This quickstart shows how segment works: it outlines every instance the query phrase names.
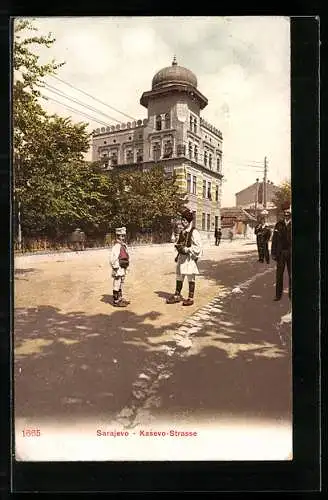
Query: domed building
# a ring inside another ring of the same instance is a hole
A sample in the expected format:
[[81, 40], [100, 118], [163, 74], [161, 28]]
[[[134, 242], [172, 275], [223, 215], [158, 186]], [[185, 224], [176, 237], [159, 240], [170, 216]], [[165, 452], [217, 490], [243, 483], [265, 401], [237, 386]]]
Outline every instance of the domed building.
[[118, 168], [122, 169], [141, 168], [145, 171], [155, 165], [163, 165], [165, 170], [169, 174], [175, 173], [180, 190], [187, 193], [189, 207], [194, 213], [196, 227], [200, 230], [204, 237], [211, 238], [216, 227], [220, 227], [220, 212], [222, 180], [222, 133], [202, 118], [199, 113], [208, 105], [208, 100], [198, 89], [197, 77], [191, 70], [179, 65], [174, 57], [172, 64], [156, 72], [151, 82], [151, 90], [143, 92], [139, 103], [147, 109], [147, 119], [100, 128], [93, 132], [93, 161], [103, 158], [107, 169]]

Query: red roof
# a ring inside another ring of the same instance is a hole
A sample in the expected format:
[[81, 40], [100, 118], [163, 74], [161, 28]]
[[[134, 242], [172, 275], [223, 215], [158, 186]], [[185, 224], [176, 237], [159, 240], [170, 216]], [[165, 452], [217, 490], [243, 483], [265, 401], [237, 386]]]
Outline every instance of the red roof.
[[223, 207], [225, 208], [221, 208], [221, 218], [233, 218], [237, 221], [245, 222], [256, 221], [256, 218], [252, 216], [243, 209], [238, 207]]

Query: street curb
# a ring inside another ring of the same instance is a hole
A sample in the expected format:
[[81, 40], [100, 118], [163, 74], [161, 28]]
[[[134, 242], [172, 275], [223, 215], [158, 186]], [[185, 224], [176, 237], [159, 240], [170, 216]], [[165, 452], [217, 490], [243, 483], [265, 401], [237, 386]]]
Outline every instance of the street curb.
[[148, 413], [150, 408], [156, 405], [156, 399], [155, 395], [159, 387], [161, 380], [170, 378], [172, 374], [172, 369], [175, 363], [187, 355], [189, 350], [192, 346], [192, 339], [203, 326], [202, 320], [211, 321], [211, 312], [221, 313], [222, 301], [228, 297], [246, 291], [248, 287], [258, 279], [274, 271], [274, 268], [270, 268], [258, 273], [228, 290], [221, 291], [219, 295], [215, 297], [206, 305], [196, 310], [192, 315], [185, 319], [172, 336], [164, 345], [160, 352], [165, 359], [159, 363], [152, 361], [137, 377], [132, 386], [130, 401], [125, 407], [118, 412], [117, 416], [113, 419], [113, 423], [117, 423], [127, 429], [135, 427], [141, 423], [141, 413], [143, 424], [145, 419], [145, 409]]

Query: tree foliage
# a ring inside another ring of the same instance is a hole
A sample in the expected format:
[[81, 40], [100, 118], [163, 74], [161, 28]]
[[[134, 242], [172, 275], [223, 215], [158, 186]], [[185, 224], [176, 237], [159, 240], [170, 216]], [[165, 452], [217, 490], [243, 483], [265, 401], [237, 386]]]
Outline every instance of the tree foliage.
[[54, 239], [65, 236], [78, 225], [90, 236], [98, 237], [123, 224], [127, 226], [131, 235], [141, 230], [161, 230], [170, 226], [170, 219], [183, 209], [184, 200], [179, 194], [174, 178], [168, 179], [162, 167], [155, 167], [149, 170], [127, 171], [114, 170], [105, 172], [100, 162], [88, 162], [84, 160], [85, 153], [89, 150], [90, 135], [87, 131], [88, 123], [74, 123], [68, 118], [48, 114], [42, 107], [40, 89], [43, 85], [43, 79], [48, 75], [54, 74], [63, 64], [52, 61], [47, 64], [41, 64], [39, 58], [35, 53], [38, 47], [51, 48], [56, 39], [50, 34], [41, 36], [29, 21], [17, 19], [14, 28], [14, 46], [13, 57], [14, 79], [13, 87], [14, 193], [15, 202], [20, 204], [21, 224], [23, 236], [37, 237], [41, 235]]
[[279, 187], [277, 191], [276, 191], [272, 201], [276, 207], [278, 213], [282, 211], [283, 210], [283, 206], [287, 204], [291, 204], [291, 182], [287, 180], [286, 179]]
[[141, 170], [124, 173], [115, 172], [111, 175], [112, 191], [112, 212], [111, 225], [114, 227], [124, 224], [129, 228], [132, 233], [138, 229], [153, 229], [162, 230], [167, 227], [168, 221], [184, 208], [184, 199], [179, 192], [174, 177], [168, 178], [164, 170], [161, 166], [155, 166], [149, 170]]

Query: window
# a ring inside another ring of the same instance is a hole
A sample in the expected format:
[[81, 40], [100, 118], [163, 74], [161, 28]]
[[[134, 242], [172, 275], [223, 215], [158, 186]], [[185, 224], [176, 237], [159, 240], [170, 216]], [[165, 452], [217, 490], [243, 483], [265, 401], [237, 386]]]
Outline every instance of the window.
[[164, 145], [164, 153], [163, 157], [166, 158], [172, 157], [173, 153], [173, 146], [172, 141], [166, 141]]
[[216, 186], [215, 197], [215, 201], [218, 201], [219, 199], [219, 188], [217, 184]]
[[197, 133], [197, 118], [195, 117], [191, 114], [190, 115], [190, 123], [189, 128], [191, 132], [196, 133]]
[[143, 150], [141, 149], [137, 149], [137, 161], [138, 163], [143, 162]]
[[207, 214], [207, 231], [210, 231], [210, 227], [211, 229], [210, 224], [210, 214]]
[[194, 118], [194, 124], [192, 125], [194, 125], [193, 129], [195, 134], [197, 133], [197, 120], [198, 119]]
[[190, 193], [191, 191], [191, 175], [189, 172], [187, 175], [187, 192]]
[[157, 115], [159, 116], [156, 116], [156, 130], [158, 130], [158, 131], [162, 129], [162, 120], [161, 115]]
[[206, 198], [206, 180], [203, 180], [203, 198]]
[[218, 216], [215, 216], [215, 229], [218, 229], [219, 225], [218, 227]]
[[133, 163], [134, 157], [133, 159], [133, 154], [132, 150], [127, 150], [126, 153], [126, 163]]
[[192, 194], [196, 195], [197, 191], [197, 177], [195, 176], [193, 176]]
[[193, 143], [189, 142], [189, 150], [188, 151], [190, 159], [192, 156], [192, 144]]
[[179, 144], [177, 147], [177, 154], [178, 156], [182, 156], [185, 155], [185, 145]]
[[221, 168], [221, 160], [219, 156], [217, 159], [217, 171], [220, 172]]
[[198, 159], [198, 148], [196, 144], [194, 147], [194, 154], [195, 160], [197, 163]]
[[211, 182], [208, 182], [207, 191], [207, 198], [211, 200]]
[[209, 157], [209, 168], [212, 168], [212, 155], [210, 152]]
[[205, 230], [205, 220], [206, 214], [204, 213], [202, 213], [202, 230]]
[[171, 124], [170, 123], [170, 115], [171, 114], [167, 113], [165, 115], [165, 127], [166, 129], [170, 128]]
[[118, 155], [117, 151], [112, 151], [111, 154], [111, 164], [112, 166], [116, 166], [118, 163]]
[[206, 150], [204, 153], [204, 164], [206, 167], [207, 164], [208, 154]]
[[160, 149], [160, 145], [159, 143], [155, 143], [153, 146], [153, 159], [154, 161], [158, 161], [160, 158], [161, 151]]

